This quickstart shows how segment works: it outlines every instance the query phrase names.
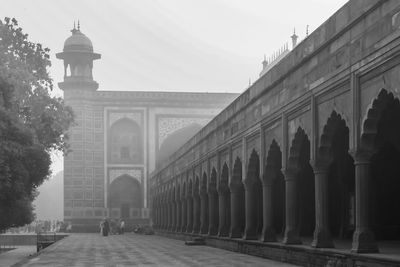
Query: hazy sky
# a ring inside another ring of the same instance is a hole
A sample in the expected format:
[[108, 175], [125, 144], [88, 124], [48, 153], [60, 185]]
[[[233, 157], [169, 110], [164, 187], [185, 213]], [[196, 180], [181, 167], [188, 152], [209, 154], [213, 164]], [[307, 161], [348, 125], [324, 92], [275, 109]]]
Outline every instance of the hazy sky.
[[[305, 37], [306, 25], [313, 31], [347, 1], [343, 0], [283, 0], [279, 1], [259, 0], [122, 0], [115, 1], [106, 0], [14, 0], [1, 2], [0, 17], [15, 17], [31, 41], [39, 42], [51, 49], [52, 66], [50, 70], [51, 75], [56, 83], [62, 80], [63, 72], [62, 62], [55, 58], [55, 53], [62, 51], [64, 40], [70, 36], [74, 21], [80, 20], [81, 31], [92, 40], [95, 52], [100, 53], [103, 57], [95, 62], [93, 72], [94, 78], [100, 85], [100, 90], [185, 91], [220, 92], [241, 92], [249, 85], [249, 77], [253, 83], [261, 70], [261, 62], [264, 55], [269, 56], [290, 40], [294, 27], [301, 40]], [[61, 169], [62, 165], [58, 164], [53, 167], [55, 171]]]

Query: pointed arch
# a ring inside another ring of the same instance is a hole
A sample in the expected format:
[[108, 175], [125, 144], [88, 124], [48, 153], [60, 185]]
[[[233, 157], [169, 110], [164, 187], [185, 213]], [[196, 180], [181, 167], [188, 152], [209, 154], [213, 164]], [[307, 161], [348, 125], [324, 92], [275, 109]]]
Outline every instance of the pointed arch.
[[279, 236], [283, 235], [285, 226], [285, 182], [284, 177], [281, 171], [282, 167], [282, 153], [279, 146], [277, 142], [273, 139], [269, 147], [267, 155], [264, 173], [263, 181], [264, 185], [268, 185], [271, 186], [271, 195], [267, 197], [272, 202], [271, 209], [273, 210], [268, 213], [272, 215], [271, 221], [265, 226], [265, 231], [264, 236], [266, 241], [276, 241], [275, 233], [279, 235]]
[[[290, 179], [294, 179], [296, 183], [296, 188], [292, 195], [286, 194], [286, 207], [288, 210], [288, 205], [294, 207], [296, 216], [295, 223], [296, 232], [302, 236], [311, 236], [313, 233], [315, 225], [315, 188], [314, 173], [310, 163], [310, 142], [308, 137], [304, 130], [300, 126], [297, 130], [291, 145], [288, 163], [287, 175], [291, 175]], [[295, 205], [288, 201], [296, 201]], [[285, 186], [289, 186], [287, 182]]]
[[262, 183], [260, 177], [260, 162], [258, 153], [253, 149], [251, 154], [249, 160], [246, 177], [244, 182], [245, 188], [246, 220], [245, 239], [257, 239], [261, 235], [263, 224], [263, 208]]
[[370, 156], [371, 182], [371, 205], [365, 204], [371, 207], [372, 229], [375, 235], [378, 240], [400, 240], [400, 214], [394, 211], [398, 209], [398, 204], [400, 201], [400, 178], [400, 167], [400, 103], [399, 99], [383, 88], [379, 93], [376, 99], [374, 99], [370, 108], [367, 112], [365, 122], [364, 120], [361, 136], [361, 149], [368, 152]]
[[323, 195], [327, 195], [327, 204], [325, 208], [329, 222], [329, 227], [324, 231], [328, 231], [328, 236], [343, 238], [350, 238], [354, 229], [354, 221], [350, 213], [354, 213], [355, 182], [354, 177], [354, 161], [349, 152], [349, 130], [344, 119], [336, 111], [332, 111], [324, 126], [320, 139], [316, 161], [316, 167], [327, 172], [327, 184], [321, 190]]
[[239, 157], [237, 157], [234, 164], [232, 177], [230, 182], [231, 202], [231, 217], [230, 238], [238, 238], [243, 236], [245, 224], [245, 199], [244, 186], [242, 182], [242, 163]]
[[231, 224], [230, 225], [231, 217], [231, 195], [229, 187], [229, 169], [227, 164], [225, 161], [222, 168], [218, 186], [219, 200], [219, 211], [218, 232], [218, 236], [224, 236], [222, 237], [228, 236]]

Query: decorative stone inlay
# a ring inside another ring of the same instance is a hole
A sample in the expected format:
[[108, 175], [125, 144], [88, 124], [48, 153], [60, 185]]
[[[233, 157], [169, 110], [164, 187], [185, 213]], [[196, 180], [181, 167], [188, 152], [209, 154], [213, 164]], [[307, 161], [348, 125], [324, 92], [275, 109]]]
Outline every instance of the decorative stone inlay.
[[188, 117], [188, 118], [166, 117], [162, 117], [164, 118], [159, 118], [158, 123], [158, 148], [160, 148], [162, 144], [167, 137], [174, 132], [187, 126], [193, 123], [199, 124], [199, 125], [203, 126], [207, 124], [211, 119], [211, 118], [198, 117], [192, 118]]
[[129, 112], [131, 113], [125, 112], [110, 112], [109, 117], [109, 126], [110, 126], [119, 119], [126, 118], [130, 119], [135, 122], [141, 127], [142, 127], [142, 113], [136, 112]]
[[138, 181], [140, 183], [142, 183], [143, 176], [142, 174], [142, 170], [138, 169], [113, 169], [109, 171], [110, 175], [110, 184], [117, 178], [123, 175], [128, 175], [132, 177]]

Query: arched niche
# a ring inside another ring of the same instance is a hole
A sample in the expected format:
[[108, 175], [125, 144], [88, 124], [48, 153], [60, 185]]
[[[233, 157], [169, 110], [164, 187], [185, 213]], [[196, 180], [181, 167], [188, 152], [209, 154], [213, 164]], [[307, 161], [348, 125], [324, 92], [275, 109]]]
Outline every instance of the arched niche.
[[143, 139], [140, 127], [137, 123], [127, 118], [123, 118], [113, 123], [109, 131], [109, 139], [108, 153], [109, 161], [112, 163], [139, 164], [143, 163]]

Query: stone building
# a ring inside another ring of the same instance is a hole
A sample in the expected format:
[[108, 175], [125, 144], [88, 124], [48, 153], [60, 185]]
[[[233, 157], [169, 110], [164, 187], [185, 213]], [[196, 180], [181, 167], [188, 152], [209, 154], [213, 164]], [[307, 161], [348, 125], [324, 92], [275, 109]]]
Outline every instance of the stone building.
[[64, 98], [67, 105], [71, 106], [76, 116], [76, 124], [69, 133], [72, 152], [64, 158], [64, 220], [71, 222], [75, 231], [97, 231], [99, 220], [104, 217], [125, 218], [129, 225], [133, 223], [147, 223], [149, 216], [148, 193], [148, 175], [158, 163], [167, 157], [206, 124], [238, 95], [223, 93], [188, 93], [166, 92], [116, 91], [98, 90], [99, 84], [92, 78], [93, 60], [100, 59], [101, 55], [93, 51], [92, 41], [81, 32], [79, 27], [72, 30], [72, 35], [65, 40], [63, 52], [57, 54], [57, 58], [64, 61], [64, 81], [59, 83], [59, 87], [64, 91]]
[[[400, 196], [400, 0], [378, 0], [362, 1], [354, 0], [347, 3], [271, 68], [262, 73], [260, 78], [208, 124], [153, 173], [150, 180], [154, 223], [158, 233], [184, 239], [202, 235], [208, 245], [294, 263], [304, 266], [399, 266], [400, 215], [398, 211]], [[365, 257], [357, 253], [369, 253]]]

